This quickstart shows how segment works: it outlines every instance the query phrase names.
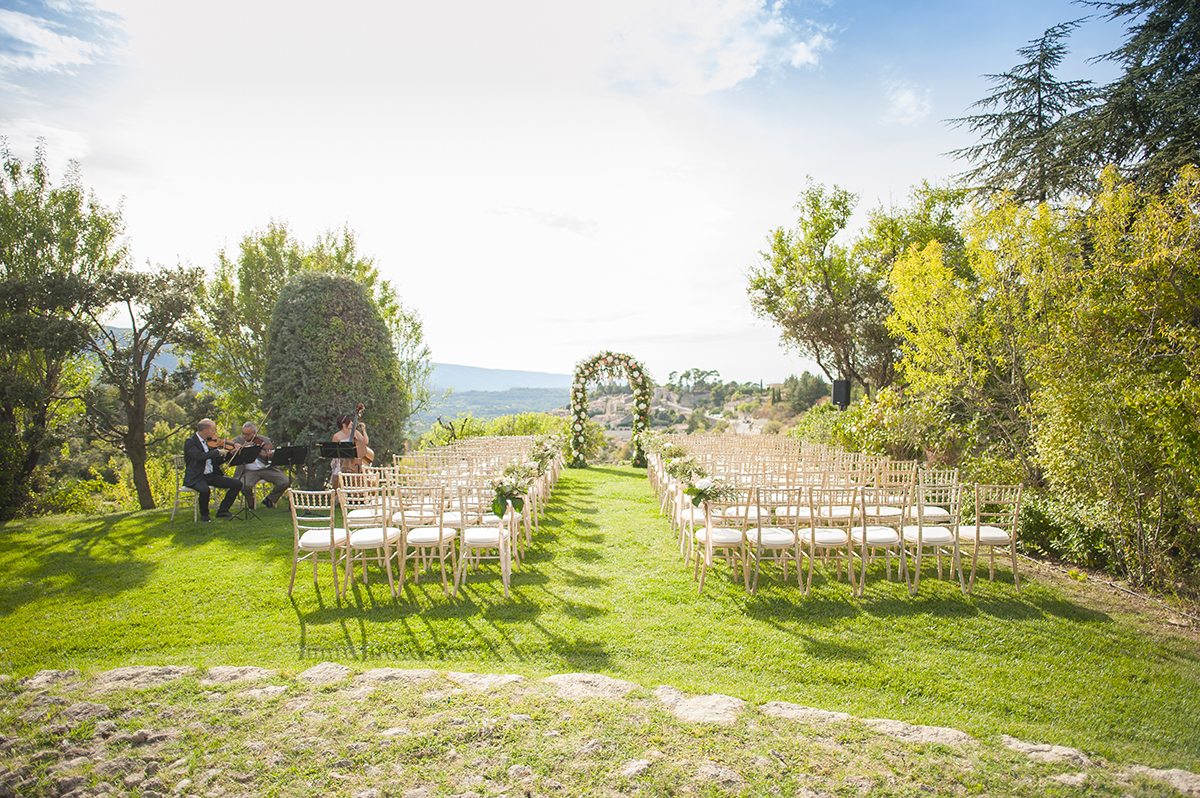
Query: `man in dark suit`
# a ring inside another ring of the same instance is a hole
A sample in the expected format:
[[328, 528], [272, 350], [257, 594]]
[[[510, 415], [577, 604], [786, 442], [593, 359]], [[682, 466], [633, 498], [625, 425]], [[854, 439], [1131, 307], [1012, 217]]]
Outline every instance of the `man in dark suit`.
[[198, 492], [199, 517], [201, 522], [209, 522], [209, 493], [212, 488], [223, 488], [227, 490], [217, 513], [217, 518], [233, 518], [230, 509], [242, 487], [241, 481], [224, 475], [220, 464], [224, 459], [224, 449], [210, 447], [206, 441], [215, 435], [216, 423], [206, 417], [197, 424], [197, 432], [184, 441], [185, 470], [183, 485]]

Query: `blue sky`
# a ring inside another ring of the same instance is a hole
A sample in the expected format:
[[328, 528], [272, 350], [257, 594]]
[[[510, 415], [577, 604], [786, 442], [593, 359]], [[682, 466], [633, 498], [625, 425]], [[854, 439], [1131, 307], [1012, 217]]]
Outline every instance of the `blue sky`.
[[[860, 210], [904, 201], [914, 183], [944, 180], [964, 167], [943, 154], [972, 140], [946, 124], [989, 90], [985, 75], [1013, 67], [1017, 49], [1054, 24], [1086, 15], [1088, 9], [1066, 2], [761, 2], [737, 0], [562, 2], [214, 2], [182, 4], [141, 0], [27, 2], [0, 0], [0, 132], [18, 156], [29, 158], [43, 136], [57, 176], [71, 157], [81, 163], [83, 180], [107, 205], [121, 204], [132, 251], [142, 263], [204, 265], [273, 218], [285, 221], [303, 241], [346, 224], [424, 322], [435, 361], [475, 366], [565, 373], [600, 349], [618, 349], [643, 360], [656, 378], [694, 367], [717, 369], [725, 379], [773, 381], [816, 366], [778, 346], [778, 332], [750, 311], [744, 286], [771, 229], [794, 223], [792, 208], [808, 177], [860, 193]], [[1091, 20], [1074, 35], [1063, 78], [1109, 79], [1112, 68], [1084, 60], [1117, 47], [1123, 32], [1114, 24]]]

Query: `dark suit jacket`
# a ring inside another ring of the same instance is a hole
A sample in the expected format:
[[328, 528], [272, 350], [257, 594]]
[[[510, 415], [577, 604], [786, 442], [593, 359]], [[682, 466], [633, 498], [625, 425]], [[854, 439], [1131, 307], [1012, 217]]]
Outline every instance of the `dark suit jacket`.
[[201, 485], [207, 491], [207, 483], [204, 478], [204, 462], [211, 460], [213, 464], [213, 474], [223, 476], [221, 464], [224, 458], [224, 451], [217, 449], [210, 449], [206, 452], [197, 434], [194, 433], [184, 441], [185, 470], [183, 484], [194, 489], [200, 489]]

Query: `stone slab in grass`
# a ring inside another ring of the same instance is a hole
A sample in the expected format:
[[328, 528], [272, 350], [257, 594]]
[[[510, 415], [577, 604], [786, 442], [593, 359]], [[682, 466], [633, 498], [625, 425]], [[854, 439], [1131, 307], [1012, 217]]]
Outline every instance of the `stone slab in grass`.
[[1064, 746], [1030, 743], [1022, 741], [1008, 735], [1002, 735], [1001, 740], [1003, 745], [1011, 750], [1024, 754], [1037, 761], [1053, 764], [1067, 762], [1082, 766], [1091, 766], [1092, 762], [1083, 752], [1077, 749]]
[[1200, 775], [1180, 769], [1162, 770], [1139, 765], [1133, 765], [1128, 769], [1133, 773], [1164, 782], [1182, 794], [1189, 796], [1200, 796]]
[[77, 670], [42, 670], [24, 680], [24, 686], [28, 689], [44, 689], [65, 683], [75, 682], [81, 680], [81, 673]]
[[792, 703], [779, 701], [773, 701], [762, 705], [759, 709], [762, 713], [773, 717], [806, 722], [820, 722], [824, 723], [845, 721], [851, 719], [850, 715], [846, 713], [823, 710]]
[[467, 689], [487, 691], [512, 683], [523, 681], [524, 677], [520, 675], [510, 674], [479, 674], [455, 672], [446, 672], [446, 678]]
[[557, 695], [561, 698], [574, 700], [590, 698], [622, 699], [632, 690], [640, 686], [635, 683], [598, 674], [577, 673], [550, 676], [544, 680], [557, 688]]
[[77, 724], [109, 717], [113, 712], [108, 706], [89, 702], [80, 702], [65, 708], [60, 715], [59, 721], [69, 724]]
[[200, 684], [207, 687], [222, 684], [256, 681], [269, 678], [275, 676], [277, 672], [269, 669], [251, 666], [215, 666], [207, 669], [205, 678], [201, 680]]
[[94, 689], [99, 692], [124, 689], [142, 690], [160, 686], [194, 673], [196, 668], [186, 666], [128, 666], [102, 672], [96, 675]]
[[367, 683], [389, 683], [393, 682], [412, 683], [424, 682], [436, 676], [436, 671], [429, 669], [401, 669], [384, 667], [372, 669], [359, 674], [356, 678], [356, 682]]
[[347, 679], [351, 674], [351, 668], [343, 664], [328, 662], [323, 662], [308, 669], [297, 675], [297, 679], [315, 686], [329, 685]]
[[915, 725], [896, 720], [884, 719], [866, 719], [862, 721], [877, 731], [905, 742], [938, 744], [955, 746], [975, 742], [975, 738], [968, 734], [959, 730], [947, 727]]
[[719, 694], [703, 695], [687, 698], [684, 693], [671, 686], [661, 686], [653, 692], [676, 718], [689, 722], [702, 723], [713, 723], [727, 725], [734, 723], [747, 704], [744, 700]]

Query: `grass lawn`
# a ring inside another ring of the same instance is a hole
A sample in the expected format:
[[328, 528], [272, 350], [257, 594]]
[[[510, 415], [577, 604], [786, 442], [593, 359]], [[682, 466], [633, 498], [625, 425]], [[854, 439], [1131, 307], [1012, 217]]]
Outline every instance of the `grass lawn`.
[[55, 517], [6, 524], [0, 563], [0, 671], [23, 677], [43, 668], [77, 668], [87, 673], [127, 664], [253, 664], [293, 673], [329, 659], [363, 668], [386, 666], [544, 675], [581, 671], [605, 673], [646, 685], [668, 684], [692, 693], [720, 692], [758, 703], [778, 699], [857, 715], [955, 727], [983, 739], [1005, 733], [1027, 740], [1074, 746], [1119, 761], [1200, 770], [1200, 651], [1188, 638], [1149, 634], [1125, 619], [1088, 606], [1025, 571], [1023, 596], [1017, 594], [1006, 568], [997, 583], [981, 582], [972, 598], [927, 572], [915, 599], [901, 582], [885, 582], [882, 566], [870, 574], [865, 597], [854, 599], [847, 585], [819, 572], [810, 596], [764, 572], [757, 597], [748, 597], [723, 569], [710, 577], [700, 597], [642, 471], [615, 466], [565, 472], [534, 545], [505, 600], [494, 565], [473, 574], [457, 600], [445, 598], [435, 571], [393, 601], [382, 575], [338, 602], [325, 565], [319, 592], [302, 567], [292, 599], [286, 593], [291, 553], [290, 519], [286, 511], [260, 511], [262, 521], [197, 524], [156, 511], [94, 517]]

